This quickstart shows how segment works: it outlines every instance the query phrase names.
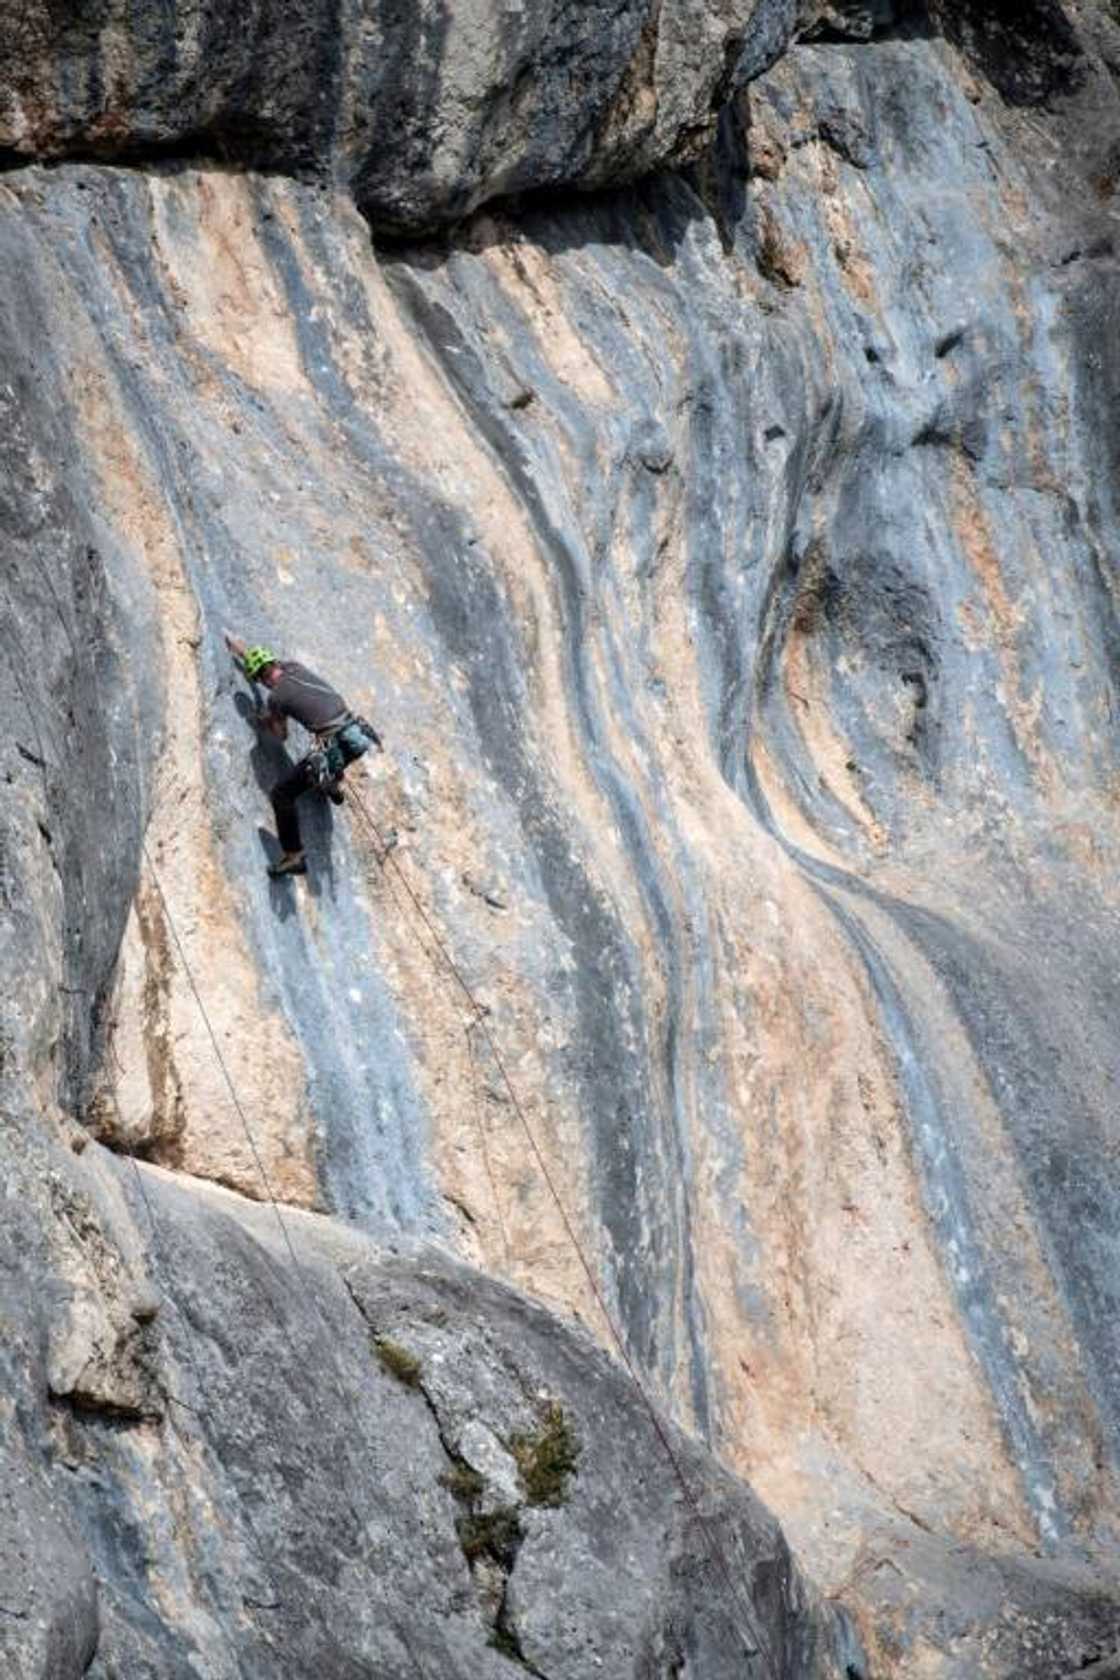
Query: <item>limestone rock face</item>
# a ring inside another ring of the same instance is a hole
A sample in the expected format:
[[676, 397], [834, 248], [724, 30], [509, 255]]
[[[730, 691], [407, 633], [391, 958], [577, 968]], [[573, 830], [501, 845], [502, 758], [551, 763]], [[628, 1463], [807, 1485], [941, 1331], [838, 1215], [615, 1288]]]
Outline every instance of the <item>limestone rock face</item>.
[[202, 0], [123, 7], [101, 0], [59, 6], [52, 0], [4, 0], [0, 7], [0, 149], [31, 157], [78, 155], [133, 158], [163, 152], [214, 157], [262, 169], [308, 172], [344, 182], [376, 227], [413, 230], [461, 216], [487, 198], [547, 187], [602, 185], [700, 155], [711, 138], [719, 108], [745, 77], [765, 67], [785, 46], [795, 19], [788, 0], [418, 0], [404, 5], [397, 0], [256, 0], [238, 8]]
[[[16, 87], [0, 189], [0, 692], [6, 724], [0, 786], [0, 1396], [11, 1604], [0, 1598], [0, 1651], [20, 1676], [117, 1676], [318, 1674], [583, 1674], [1061, 1680], [1118, 1654], [1117, 811], [1120, 29], [1108, 5], [939, 3], [662, 10], [612, 10], [629, 36], [577, 169], [514, 165], [485, 98], [434, 176], [400, 162], [436, 103], [416, 97], [378, 150], [337, 137], [287, 152], [225, 117], [215, 48], [212, 113], [129, 144], [82, 135], [89, 65], [147, 37], [63, 8], [1, 72]], [[379, 725], [387, 748], [350, 772], [345, 808], [306, 801], [307, 880], [272, 884], [269, 790], [291, 753], [259, 734], [221, 643], [224, 624], [306, 660]], [[371, 249], [368, 223], [417, 228], [530, 186], [600, 180], [677, 152], [685, 167], [593, 198], [490, 207], [438, 241]], [[309, 10], [306, 40], [259, 104], [278, 133], [305, 132], [309, 88], [338, 89], [314, 54], [363, 40]], [[641, 1402], [586, 1334], [616, 1352], [615, 1331], [648, 1392], [695, 1440], [672, 1434], [720, 1544], [700, 1547]], [[532, 1504], [515, 1444], [545, 1429], [556, 1401], [581, 1446], [566, 1504]], [[660, 52], [730, 98], [702, 156], [686, 140], [689, 78], [654, 101], [676, 138], [646, 152]], [[468, 85], [481, 37], [453, 7], [439, 87]], [[383, 13], [376, 38], [419, 68], [406, 17]], [[787, 1542], [695, 1441], [767, 1500]], [[263, 11], [257, 53], [236, 89], [273, 74]], [[734, 1619], [718, 1553], [729, 1553], [748, 1611]], [[607, 7], [580, 47], [616, 51]], [[222, 132], [226, 165], [198, 156], [197, 136]], [[554, 97], [532, 54], [525, 101]], [[265, 1200], [285, 1205], [293, 1254]]]
[[[24, 1548], [6, 1552], [10, 1613], [36, 1626], [46, 1603], [49, 1635], [34, 1646], [9, 1619], [0, 1635], [6, 1674], [68, 1676], [89, 1672], [96, 1680], [216, 1677], [435, 1675], [496, 1680], [521, 1668], [580, 1680], [598, 1673], [656, 1673], [687, 1659], [715, 1678], [742, 1674], [750, 1652], [766, 1648], [787, 1673], [839, 1680], [854, 1643], [841, 1617], [821, 1608], [793, 1563], [775, 1522], [733, 1476], [671, 1427], [672, 1462], [626, 1378], [583, 1331], [438, 1253], [386, 1256], [359, 1234], [291, 1213], [281, 1234], [270, 1211], [180, 1188], [153, 1171], [97, 1164], [85, 1185], [90, 1214], [151, 1241], [143, 1264], [162, 1292], [159, 1378], [167, 1409], [162, 1418], [128, 1416], [101, 1402], [33, 1410], [42, 1437], [27, 1448], [35, 1473], [76, 1516], [86, 1542], [81, 1583], [46, 1573], [48, 1535], [32, 1529], [21, 1477], [7, 1496], [23, 1526]], [[559, 1472], [547, 1455], [560, 1429], [566, 1450]], [[97, 1614], [91, 1615], [90, 1563], [98, 1577]]]

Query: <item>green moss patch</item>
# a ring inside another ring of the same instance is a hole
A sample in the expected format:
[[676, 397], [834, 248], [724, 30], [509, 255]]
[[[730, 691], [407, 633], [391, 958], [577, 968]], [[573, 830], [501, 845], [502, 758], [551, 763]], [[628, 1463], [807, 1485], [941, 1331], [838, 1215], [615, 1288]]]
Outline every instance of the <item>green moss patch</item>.
[[422, 1370], [422, 1364], [418, 1357], [400, 1344], [388, 1338], [374, 1337], [373, 1342], [374, 1350], [383, 1368], [405, 1385], [411, 1387], [418, 1386]]

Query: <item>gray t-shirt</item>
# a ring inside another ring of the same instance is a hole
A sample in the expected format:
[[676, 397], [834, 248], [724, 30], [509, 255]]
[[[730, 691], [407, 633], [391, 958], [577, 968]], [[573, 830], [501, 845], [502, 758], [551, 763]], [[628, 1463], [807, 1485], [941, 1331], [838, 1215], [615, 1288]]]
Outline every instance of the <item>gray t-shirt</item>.
[[300, 663], [284, 659], [281, 663], [283, 672], [280, 682], [269, 691], [268, 711], [296, 720], [311, 733], [317, 733], [344, 721], [348, 714], [346, 703], [339, 693]]

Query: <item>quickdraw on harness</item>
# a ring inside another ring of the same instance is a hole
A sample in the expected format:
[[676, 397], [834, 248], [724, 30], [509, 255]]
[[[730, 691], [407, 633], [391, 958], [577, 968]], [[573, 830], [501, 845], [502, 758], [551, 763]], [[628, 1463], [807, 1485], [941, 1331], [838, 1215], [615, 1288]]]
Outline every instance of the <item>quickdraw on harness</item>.
[[381, 745], [381, 740], [375, 729], [366, 719], [348, 712], [342, 719], [334, 722], [315, 734], [315, 747], [307, 756], [306, 762], [316, 788], [323, 789], [336, 782], [348, 765], [363, 756], [372, 744]]

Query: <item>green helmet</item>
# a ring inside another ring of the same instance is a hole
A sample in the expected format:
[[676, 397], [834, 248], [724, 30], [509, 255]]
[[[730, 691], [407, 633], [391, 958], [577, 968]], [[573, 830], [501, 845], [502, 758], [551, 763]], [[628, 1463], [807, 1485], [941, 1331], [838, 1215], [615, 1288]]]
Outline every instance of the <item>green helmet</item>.
[[275, 653], [263, 646], [254, 646], [247, 650], [242, 661], [245, 674], [250, 681], [255, 681], [264, 669], [277, 662]]

